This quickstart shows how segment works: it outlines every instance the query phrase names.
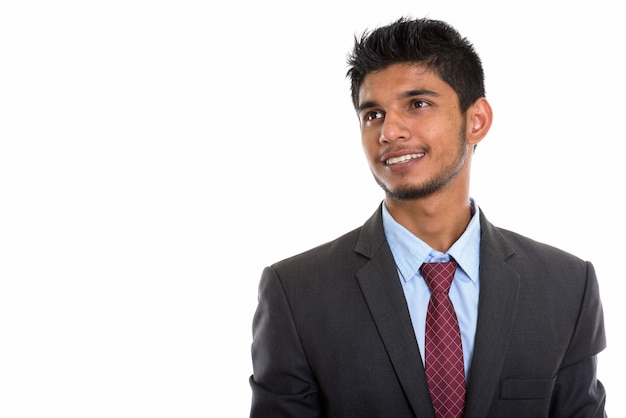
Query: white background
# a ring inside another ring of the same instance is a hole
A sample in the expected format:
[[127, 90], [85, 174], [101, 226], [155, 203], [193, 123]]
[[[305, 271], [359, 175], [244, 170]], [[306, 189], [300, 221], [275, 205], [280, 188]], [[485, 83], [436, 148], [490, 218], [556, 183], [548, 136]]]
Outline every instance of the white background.
[[623, 220], [624, 82], [624, 22], [617, 2], [528, 1], [519, 3], [484, 1], [319, 1], [307, 3], [280, 1], [4, 1], [0, 7], [0, 417], [242, 417], [248, 415], [251, 329], [258, 281], [263, 266], [331, 239], [363, 223], [383, 198], [363, 159], [357, 120], [350, 103], [345, 60], [355, 34], [405, 15], [448, 20], [474, 43], [485, 65], [487, 94], [496, 115], [492, 129], [474, 157], [472, 193], [492, 222], [575, 253], [596, 265], [605, 307], [609, 346], [600, 356], [600, 378], [608, 388], [608, 412], [616, 417], [625, 387], [617, 378], [626, 371], [619, 357], [624, 315], [622, 290], [625, 224]]

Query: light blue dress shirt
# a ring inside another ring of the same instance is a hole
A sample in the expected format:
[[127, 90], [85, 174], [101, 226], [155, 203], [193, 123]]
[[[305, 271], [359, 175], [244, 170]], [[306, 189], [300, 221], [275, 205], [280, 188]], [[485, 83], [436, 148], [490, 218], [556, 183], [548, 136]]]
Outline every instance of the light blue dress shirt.
[[406, 300], [418, 345], [424, 362], [425, 328], [426, 314], [431, 292], [419, 270], [423, 262], [432, 262], [449, 261], [451, 256], [458, 264], [449, 295], [454, 306], [459, 323], [462, 341], [466, 380], [469, 374], [477, 322], [479, 294], [479, 271], [480, 233], [479, 210], [472, 199], [473, 215], [465, 231], [445, 254], [434, 250], [394, 220], [384, 204], [382, 209], [384, 231], [396, 264]]

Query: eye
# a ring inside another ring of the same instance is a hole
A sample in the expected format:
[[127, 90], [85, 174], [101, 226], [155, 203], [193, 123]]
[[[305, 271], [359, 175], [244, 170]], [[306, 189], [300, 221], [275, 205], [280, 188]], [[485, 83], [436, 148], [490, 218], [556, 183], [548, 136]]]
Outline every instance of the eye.
[[383, 114], [382, 112], [378, 111], [374, 111], [367, 113], [365, 116], [365, 120], [367, 121], [371, 121], [377, 119], [382, 119], [384, 115]]
[[415, 100], [411, 103], [411, 107], [414, 108], [423, 108], [429, 106], [429, 103], [423, 100]]

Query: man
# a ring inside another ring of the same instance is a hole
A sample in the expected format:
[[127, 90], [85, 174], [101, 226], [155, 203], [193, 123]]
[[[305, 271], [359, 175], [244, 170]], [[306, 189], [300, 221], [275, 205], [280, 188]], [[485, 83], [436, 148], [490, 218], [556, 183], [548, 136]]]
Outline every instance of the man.
[[[483, 67], [472, 45], [444, 21], [404, 18], [357, 38], [349, 63], [353, 102], [359, 116], [363, 148], [375, 179], [385, 192], [384, 201], [365, 225], [335, 240], [265, 268], [260, 282], [258, 307], [253, 322], [252, 417], [433, 417], [525, 417], [604, 417], [605, 390], [596, 377], [596, 355], [606, 347], [603, 314], [593, 265], [565, 252], [493, 226], [469, 194], [471, 161], [475, 148], [491, 127], [492, 111], [485, 97]], [[431, 290], [430, 268], [448, 268], [452, 282], [450, 290]], [[451, 345], [441, 349], [436, 341], [442, 335], [435, 315], [447, 315]], [[438, 306], [446, 305], [448, 314], [438, 313]]]

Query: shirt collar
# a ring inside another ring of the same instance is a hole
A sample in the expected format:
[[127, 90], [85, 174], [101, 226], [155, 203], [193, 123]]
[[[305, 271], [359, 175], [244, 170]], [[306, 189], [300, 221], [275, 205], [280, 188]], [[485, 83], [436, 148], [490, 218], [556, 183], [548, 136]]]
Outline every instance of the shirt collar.
[[395, 220], [388, 211], [385, 204], [382, 205], [383, 227], [389, 245], [402, 279], [408, 281], [417, 275], [423, 262], [447, 261], [452, 257], [473, 283], [478, 283], [479, 261], [480, 233], [479, 209], [472, 198], [471, 203], [473, 210], [473, 215], [465, 231], [446, 253], [442, 253], [433, 249], [409, 231]]

